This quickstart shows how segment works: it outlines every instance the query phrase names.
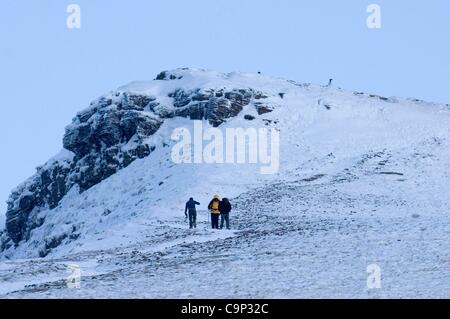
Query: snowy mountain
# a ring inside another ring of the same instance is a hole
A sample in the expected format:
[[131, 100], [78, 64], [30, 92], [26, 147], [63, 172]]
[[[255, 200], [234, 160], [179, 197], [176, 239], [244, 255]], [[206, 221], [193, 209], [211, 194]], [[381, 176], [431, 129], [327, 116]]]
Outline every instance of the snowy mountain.
[[[11, 296], [99, 297], [271, 297], [448, 296], [449, 279], [445, 272], [449, 262], [448, 233], [450, 222], [449, 188], [450, 184], [450, 105], [346, 91], [333, 87], [302, 84], [259, 74], [221, 73], [190, 68], [161, 72], [153, 81], [132, 83], [99, 98], [74, 118], [63, 137], [64, 149], [37, 170], [36, 174], [14, 190], [9, 198], [5, 229], [0, 239], [0, 276], [3, 280], [0, 294]], [[279, 132], [279, 168], [275, 174], [262, 174], [259, 163], [178, 164], [173, 161], [174, 131], [182, 127], [194, 132], [199, 120], [205, 128], [215, 127], [222, 132], [234, 128], [266, 128]], [[231, 198], [233, 206], [231, 231], [214, 231], [208, 228], [207, 204], [215, 193]], [[198, 230], [188, 230], [184, 221], [184, 204], [191, 195], [201, 203]], [[385, 288], [378, 293], [366, 289], [366, 266], [374, 263], [381, 265]], [[84, 289], [72, 290], [64, 287], [68, 264], [79, 264], [86, 278]], [[228, 270], [221, 278], [224, 284], [217, 288], [209, 275], [212, 267], [222, 267]]]

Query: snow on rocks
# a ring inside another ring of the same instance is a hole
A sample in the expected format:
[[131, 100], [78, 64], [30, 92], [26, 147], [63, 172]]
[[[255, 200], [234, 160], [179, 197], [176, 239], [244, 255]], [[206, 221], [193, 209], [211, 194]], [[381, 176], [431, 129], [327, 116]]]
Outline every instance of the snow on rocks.
[[[144, 84], [135, 83], [99, 98], [91, 103], [90, 107], [78, 113], [71, 124], [67, 126], [63, 141], [64, 148], [63, 153], [71, 153], [71, 157], [62, 159], [54, 158], [37, 170], [36, 174], [11, 194], [8, 204], [6, 227], [8, 236], [3, 238], [1, 247], [9, 248], [20, 242], [30, 240], [30, 231], [41, 226], [44, 221], [36, 217], [43, 208], [55, 209], [68, 192], [75, 186], [82, 193], [139, 159], [146, 157], [152, 153], [157, 145], [150, 145], [145, 141], [157, 132], [165, 120], [175, 117], [187, 117], [198, 120], [207, 119], [211, 125], [218, 126], [239, 114], [251, 101], [254, 95], [260, 98], [265, 95], [242, 84], [244, 88], [235, 88], [234, 76], [226, 76], [204, 71], [187, 69], [172, 71], [180, 75], [157, 76], [157, 80]], [[192, 81], [185, 90], [180, 82], [175, 86], [171, 83], [160, 82], [161, 79]], [[214, 88], [215, 75], [224, 86], [218, 89], [209, 88], [210, 83]], [[204, 86], [192, 88], [192, 84], [204, 80]], [[51, 240], [54, 246], [62, 240]]]
[[[13, 287], [0, 292], [9, 296], [110, 297], [138, 296], [149, 297], [359, 297], [411, 296], [409, 288], [419, 289], [421, 296], [446, 296], [444, 275], [445, 261], [450, 252], [445, 246], [450, 208], [448, 204], [450, 112], [447, 106], [399, 98], [385, 98], [370, 94], [357, 94], [334, 88], [300, 84], [257, 74], [223, 73], [192, 69], [161, 72], [154, 81], [132, 83], [98, 99], [87, 109], [79, 113], [68, 128], [64, 139], [65, 151], [38, 170], [37, 174], [14, 191], [9, 201], [6, 232], [0, 235], [1, 278], [11, 283], [20, 279], [10, 272], [18, 266], [31, 271], [30, 260], [40, 268], [55, 263], [86, 262], [87, 275], [83, 290], [67, 290], [57, 267], [29, 287]], [[277, 175], [259, 175], [259, 165], [247, 164], [175, 164], [171, 159], [171, 133], [178, 127], [193, 129], [193, 118], [223, 130], [227, 128], [272, 127], [280, 131], [280, 169]], [[208, 230], [206, 206], [214, 193], [231, 198], [234, 205], [232, 220], [233, 232], [215, 232]], [[387, 279], [385, 293], [367, 291], [365, 287], [366, 266], [371, 263], [379, 263]], [[182, 221], [185, 201], [192, 196], [202, 204], [199, 213], [200, 230], [190, 232]], [[230, 270], [222, 276], [223, 285], [218, 288], [207, 274], [218, 265]], [[184, 275], [193, 270], [190, 280]]]

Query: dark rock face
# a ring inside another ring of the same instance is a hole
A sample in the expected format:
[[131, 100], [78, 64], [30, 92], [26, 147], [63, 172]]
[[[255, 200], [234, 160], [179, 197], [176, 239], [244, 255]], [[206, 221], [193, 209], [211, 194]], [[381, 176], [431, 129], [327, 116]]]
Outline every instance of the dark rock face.
[[57, 247], [69, 236], [66, 234], [64, 234], [59, 236], [48, 238], [45, 241], [45, 248], [39, 251], [39, 256], [42, 258], [48, 255], [48, 254], [51, 250], [52, 249]]
[[14, 243], [16, 243], [25, 238], [28, 233], [34, 228], [40, 226], [41, 221], [35, 221], [30, 223], [29, 217], [34, 208], [38, 206], [47, 206], [54, 209], [68, 190], [66, 180], [70, 171], [70, 165], [67, 161], [62, 164], [55, 164], [45, 168], [38, 168], [35, 176], [23, 184], [12, 193], [8, 201], [8, 209], [6, 215], [6, 229], [9, 236]]
[[188, 117], [193, 120], [200, 120], [204, 119], [209, 120], [210, 124], [216, 127], [227, 121], [227, 119], [237, 116], [243, 109], [243, 107], [250, 104], [251, 100], [254, 96], [254, 91], [251, 89], [238, 89], [230, 91], [219, 90], [217, 91], [211, 90], [205, 91], [195, 90], [190, 92], [186, 92], [182, 90], [178, 90], [168, 95], [174, 99], [175, 116]]
[[[100, 108], [94, 113], [87, 111], [92, 115], [88, 118], [85, 114], [78, 114], [73, 123], [67, 127], [63, 142], [64, 148], [72, 151], [75, 155], [75, 164], [71, 169], [70, 185], [79, 184], [81, 192], [88, 189], [115, 173], [120, 169], [129, 165], [136, 159], [148, 156], [152, 150], [149, 146], [143, 143], [144, 139], [154, 134], [164, 121], [142, 111], [156, 99], [145, 96], [132, 95], [124, 93], [121, 100], [116, 104], [109, 102], [103, 105], [100, 99]], [[121, 147], [128, 143], [135, 144], [129, 150], [123, 151]]]
[[[188, 91], [178, 89], [168, 95], [173, 101], [173, 105], [164, 105], [155, 97], [144, 94], [117, 91], [102, 97], [91, 103], [90, 107], [78, 113], [66, 130], [63, 140], [64, 149], [61, 155], [48, 162], [37, 170], [36, 174], [21, 185], [10, 195], [6, 217], [6, 232], [0, 234], [0, 252], [29, 239], [32, 230], [42, 225], [45, 221], [36, 217], [41, 209], [56, 209], [63, 197], [75, 186], [81, 192], [86, 191], [130, 164], [134, 161], [148, 156], [154, 151], [155, 146], [146, 144], [146, 139], [156, 133], [166, 119], [178, 116], [198, 120], [207, 119], [215, 128], [238, 114], [253, 101], [259, 114], [263, 114], [272, 111], [271, 107], [261, 102], [267, 95], [249, 88], [245, 89], [192, 90]], [[59, 245], [63, 240], [75, 238], [73, 234], [66, 237], [49, 239], [42, 254], [44, 256], [53, 248]], [[167, 81], [180, 79], [181, 77], [166, 71], [159, 74], [156, 79]]]
[[272, 112], [274, 108], [275, 107], [259, 102], [255, 102], [254, 104], [257, 111], [258, 115], [261, 115]]
[[157, 76], [155, 80], [173, 80], [180, 79], [183, 77], [181, 76], [177, 76], [168, 72], [169, 71], [164, 71], [157, 75]]
[[[33, 211], [45, 207], [52, 209], [58, 206], [61, 200], [74, 185], [78, 185], [81, 192], [85, 191], [130, 164], [136, 159], [148, 156], [155, 149], [144, 143], [144, 139], [154, 134], [162, 124], [164, 120], [142, 111], [155, 99], [150, 97], [134, 95], [124, 93], [113, 103], [113, 99], [101, 98], [88, 109], [77, 114], [72, 124], [67, 127], [63, 142], [64, 148], [72, 152], [72, 158], [53, 162], [38, 169], [36, 174], [11, 194], [8, 204], [6, 227], [9, 238], [16, 244], [23, 240], [27, 240], [31, 230], [41, 225], [43, 221], [32, 219]], [[123, 150], [124, 145], [128, 145], [127, 150]]]

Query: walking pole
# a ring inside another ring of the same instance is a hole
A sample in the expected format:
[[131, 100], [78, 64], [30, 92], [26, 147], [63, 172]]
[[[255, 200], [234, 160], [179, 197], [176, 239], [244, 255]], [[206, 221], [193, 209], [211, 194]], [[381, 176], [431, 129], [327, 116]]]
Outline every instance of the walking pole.
[[208, 210], [206, 211], [207, 213], [208, 218], [207, 216], [208, 219], [208, 225], [211, 226], [210, 215]]

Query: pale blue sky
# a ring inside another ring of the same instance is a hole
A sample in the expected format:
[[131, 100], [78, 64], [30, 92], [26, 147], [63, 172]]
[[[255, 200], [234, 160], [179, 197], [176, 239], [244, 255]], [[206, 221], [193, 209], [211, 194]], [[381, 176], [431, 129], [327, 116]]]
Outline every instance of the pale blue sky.
[[[324, 83], [331, 77], [343, 88], [377, 93], [385, 95], [410, 96], [440, 102], [450, 103], [450, 0], [419, 1], [407, 0], [347, 0], [343, 1], [327, 0], [252, 0], [128, 0], [0, 0], [0, 86], [1, 90], [0, 129], [2, 140], [2, 155], [0, 159], [0, 215], [7, 206], [3, 204], [13, 187], [34, 173], [34, 168], [59, 151], [65, 127], [79, 110], [87, 106], [92, 99], [110, 90], [134, 80], [152, 79], [161, 70], [187, 66], [228, 71], [257, 71], [303, 82]], [[82, 11], [82, 27], [79, 31], [66, 29], [66, 6], [71, 3], [80, 4]], [[369, 30], [366, 26], [366, 7], [373, 2], [382, 7], [382, 30]]]

